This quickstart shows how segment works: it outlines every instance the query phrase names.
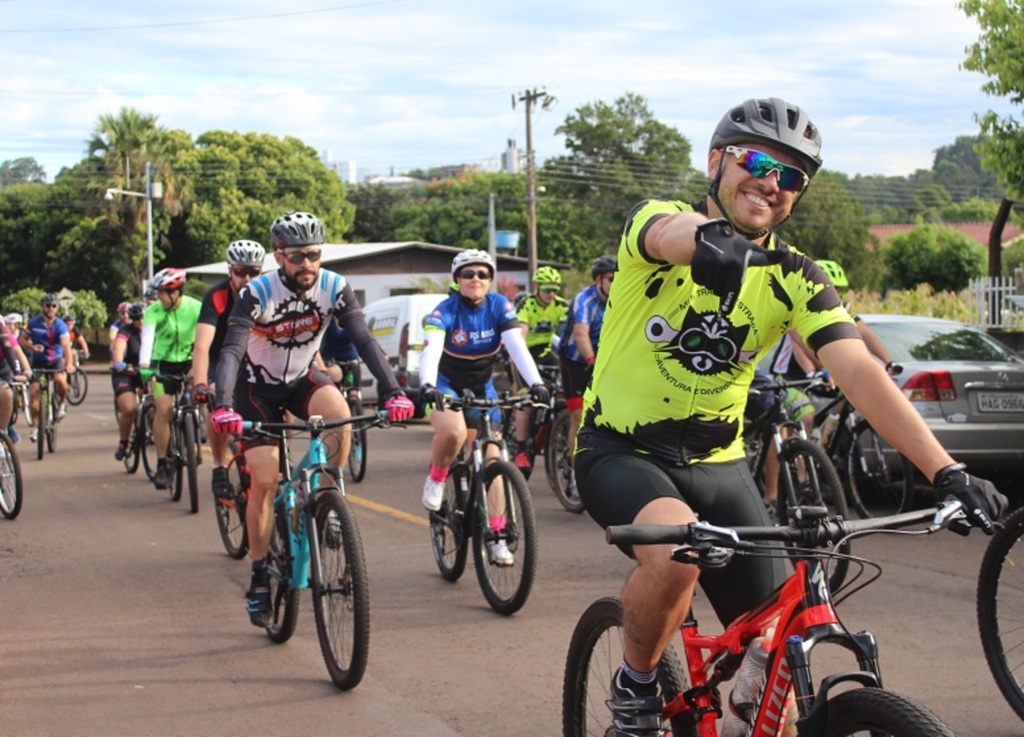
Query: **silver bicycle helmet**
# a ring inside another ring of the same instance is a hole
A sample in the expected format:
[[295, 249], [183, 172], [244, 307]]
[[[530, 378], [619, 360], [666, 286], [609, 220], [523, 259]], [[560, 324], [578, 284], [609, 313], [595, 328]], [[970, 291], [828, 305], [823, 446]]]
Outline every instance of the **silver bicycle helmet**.
[[820, 132], [802, 109], [779, 98], [749, 99], [728, 111], [718, 124], [712, 136], [709, 150], [746, 142], [762, 142], [786, 151], [796, 157], [809, 177], [813, 178], [823, 161], [820, 156], [821, 142]]
[[270, 231], [271, 243], [274, 249], [324, 244], [325, 239], [325, 229], [321, 220], [308, 212], [294, 211], [277, 218], [273, 223]]
[[227, 262], [231, 265], [240, 265], [247, 266], [262, 267], [266, 253], [264, 248], [260, 243], [250, 240], [237, 240], [229, 244], [226, 253]]
[[481, 264], [488, 267], [493, 278], [496, 272], [495, 264], [489, 253], [478, 249], [469, 249], [456, 254], [452, 262], [451, 269], [451, 275], [453, 279], [456, 279], [459, 272], [463, 267], [474, 264]]

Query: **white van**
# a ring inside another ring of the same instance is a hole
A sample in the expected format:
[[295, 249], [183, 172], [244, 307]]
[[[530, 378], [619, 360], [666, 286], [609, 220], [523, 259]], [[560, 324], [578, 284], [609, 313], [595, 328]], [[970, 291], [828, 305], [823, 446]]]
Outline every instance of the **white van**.
[[[438, 304], [446, 298], [446, 294], [414, 294], [382, 298], [365, 305], [363, 309], [370, 332], [388, 357], [400, 384], [414, 400], [419, 386], [419, 365], [424, 342], [424, 321]], [[364, 366], [362, 374], [363, 394], [364, 400], [377, 401], [376, 380]]]

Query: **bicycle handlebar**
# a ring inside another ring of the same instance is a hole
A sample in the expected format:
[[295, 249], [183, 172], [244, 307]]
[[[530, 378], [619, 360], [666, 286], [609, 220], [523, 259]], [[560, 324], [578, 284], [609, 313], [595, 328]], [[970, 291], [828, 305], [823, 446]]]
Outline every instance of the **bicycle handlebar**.
[[242, 421], [243, 430], [259, 434], [272, 435], [276, 431], [301, 431], [317, 433], [349, 424], [360, 422], [366, 422], [372, 425], [383, 426], [387, 421], [387, 410], [325, 421], [320, 415], [311, 416], [308, 420], [290, 423], [280, 422]]
[[820, 510], [824, 508], [806, 507], [794, 509], [794, 514], [805, 513], [809, 519], [802, 525], [792, 526], [722, 527], [703, 522], [680, 525], [636, 524], [609, 526], [606, 530], [606, 540], [609, 544], [628, 545], [649, 545], [662, 544], [721, 547], [742, 550], [756, 547], [755, 542], [784, 542], [795, 543], [804, 547], [822, 547], [836, 543], [852, 534], [895, 529], [930, 521], [926, 532], [931, 533], [947, 528], [952, 523], [967, 519], [960, 501], [945, 501], [934, 507], [882, 517], [854, 520], [821, 518]]
[[549, 405], [534, 403], [529, 394], [519, 395], [513, 395], [509, 393], [504, 393], [499, 397], [495, 398], [477, 397], [468, 391], [459, 397], [453, 397], [445, 394], [445, 407], [457, 409], [472, 408], [483, 408], [498, 407], [502, 409], [513, 409], [528, 405], [536, 407], [545, 407]]

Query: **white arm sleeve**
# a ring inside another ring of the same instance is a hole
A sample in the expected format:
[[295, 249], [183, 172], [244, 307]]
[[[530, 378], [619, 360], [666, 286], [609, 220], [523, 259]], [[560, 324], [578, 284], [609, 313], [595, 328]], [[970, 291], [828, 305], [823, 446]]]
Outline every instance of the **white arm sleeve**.
[[139, 362], [140, 366], [150, 366], [155, 339], [155, 326], [151, 325], [143, 325], [141, 337], [141, 342], [139, 356]]
[[426, 342], [420, 358], [420, 387], [427, 383], [436, 387], [440, 360], [443, 353], [445, 334], [438, 330], [430, 330], [425, 333]]
[[502, 332], [502, 340], [513, 362], [526, 382], [527, 386], [530, 387], [543, 382], [538, 370], [520, 329], [516, 327]]

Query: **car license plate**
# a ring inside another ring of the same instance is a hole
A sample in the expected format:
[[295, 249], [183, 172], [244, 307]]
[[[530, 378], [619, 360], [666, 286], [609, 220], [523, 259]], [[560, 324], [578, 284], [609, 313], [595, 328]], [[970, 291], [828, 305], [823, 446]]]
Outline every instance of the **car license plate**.
[[1024, 413], [1024, 393], [1013, 393], [1003, 392], [999, 393], [989, 392], [982, 392], [977, 395], [977, 401], [979, 412], [1005, 412]]

